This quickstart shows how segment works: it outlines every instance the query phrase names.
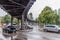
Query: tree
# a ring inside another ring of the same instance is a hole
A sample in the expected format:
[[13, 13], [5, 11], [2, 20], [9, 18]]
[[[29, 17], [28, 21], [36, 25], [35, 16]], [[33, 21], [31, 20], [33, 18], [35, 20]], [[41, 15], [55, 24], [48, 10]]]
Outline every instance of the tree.
[[16, 18], [14, 18], [13, 21], [15, 23], [17, 23], [18, 22]]
[[11, 16], [8, 14], [4, 16], [5, 23], [9, 24], [7, 23], [11, 22]]
[[[1, 23], [7, 23], [7, 24], [11, 22], [11, 16], [8, 14], [6, 15], [3, 17], [2, 16]], [[17, 19], [15, 18], [13, 18], [13, 23], [18, 23]], [[19, 20], [19, 22], [20, 22], [20, 21]]]
[[1, 19], [1, 23], [5, 23], [4, 18], [3, 16]]
[[57, 14], [54, 14], [54, 12], [50, 7], [46, 6], [39, 15], [38, 19], [39, 23], [51, 24], [55, 24], [58, 16]]
[[6, 15], [3, 17], [2, 16], [1, 23], [7, 23], [8, 24], [11, 20], [10, 14], [9, 16], [8, 14]]
[[33, 18], [33, 14], [31, 12], [29, 15], [32, 20]]
[[39, 19], [37, 18], [34, 20], [39, 23]]
[[60, 25], [60, 9], [58, 9], [58, 12], [56, 12], [58, 16], [57, 21], [56, 19], [56, 24]]

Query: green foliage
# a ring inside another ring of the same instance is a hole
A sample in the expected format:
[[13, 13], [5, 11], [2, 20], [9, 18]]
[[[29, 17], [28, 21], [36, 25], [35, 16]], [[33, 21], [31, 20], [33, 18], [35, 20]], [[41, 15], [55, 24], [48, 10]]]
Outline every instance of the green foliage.
[[60, 25], [60, 9], [58, 9], [58, 13], [57, 14], [59, 17], [58, 16], [59, 19], [55, 22], [59, 25]]
[[5, 15], [4, 19], [6, 21], [4, 22], [8, 24], [11, 20], [11, 19], [10, 15], [6, 14], [8, 15]]
[[3, 17], [2, 16], [1, 23], [7, 23], [8, 24], [11, 20], [10, 14], [9, 16], [8, 14], [6, 15]]
[[55, 24], [57, 19], [58, 15], [54, 14], [54, 12], [50, 7], [46, 6], [42, 11], [39, 16], [38, 19], [39, 23], [51, 24]]
[[31, 19], [33, 19], [33, 14], [31, 13], [29, 14]]
[[39, 23], [39, 19], [37, 18], [34, 20]]
[[[11, 22], [11, 16], [8, 14], [6, 15], [3, 17], [2, 16], [1, 23], [7, 23], [7, 24]], [[17, 19], [15, 17], [13, 20], [14, 23], [18, 23]], [[20, 21], [19, 20], [19, 22], [20, 22]]]
[[5, 23], [4, 18], [5, 17], [2, 17], [1, 22], [1, 23]]
[[18, 23], [17, 19], [15, 17], [13, 20], [14, 23]]

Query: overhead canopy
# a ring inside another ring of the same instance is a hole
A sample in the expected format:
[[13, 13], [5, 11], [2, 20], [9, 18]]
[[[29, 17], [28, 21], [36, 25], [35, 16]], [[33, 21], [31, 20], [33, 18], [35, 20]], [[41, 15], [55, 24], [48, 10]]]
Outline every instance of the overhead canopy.
[[27, 14], [29, 10], [33, 4], [36, 0], [0, 0], [0, 6], [3, 10], [7, 12], [12, 16], [17, 18], [19, 19], [23, 18], [22, 17], [23, 14], [25, 18], [27, 18]]

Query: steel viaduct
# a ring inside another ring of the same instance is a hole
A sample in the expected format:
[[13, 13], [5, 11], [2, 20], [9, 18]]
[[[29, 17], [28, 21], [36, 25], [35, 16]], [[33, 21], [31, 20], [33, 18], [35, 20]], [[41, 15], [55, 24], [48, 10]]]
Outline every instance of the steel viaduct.
[[27, 14], [29, 10], [32, 6], [36, 0], [0, 0], [0, 8], [2, 9], [11, 15], [11, 27], [13, 22], [13, 17], [17, 18], [18, 20], [18, 24], [19, 22], [20, 19], [21, 21], [21, 30], [23, 28], [23, 24], [25, 20], [30, 20], [27, 18]]

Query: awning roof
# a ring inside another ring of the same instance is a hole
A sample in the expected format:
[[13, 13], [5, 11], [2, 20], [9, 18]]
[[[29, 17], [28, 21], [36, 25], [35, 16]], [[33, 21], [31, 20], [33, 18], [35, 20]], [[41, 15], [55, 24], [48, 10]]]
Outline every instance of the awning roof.
[[0, 6], [4, 11], [8, 12], [11, 16], [21, 19], [22, 18], [22, 14], [26, 15], [23, 17], [27, 18], [27, 14], [29, 10], [33, 4], [36, 0], [0, 0]]

